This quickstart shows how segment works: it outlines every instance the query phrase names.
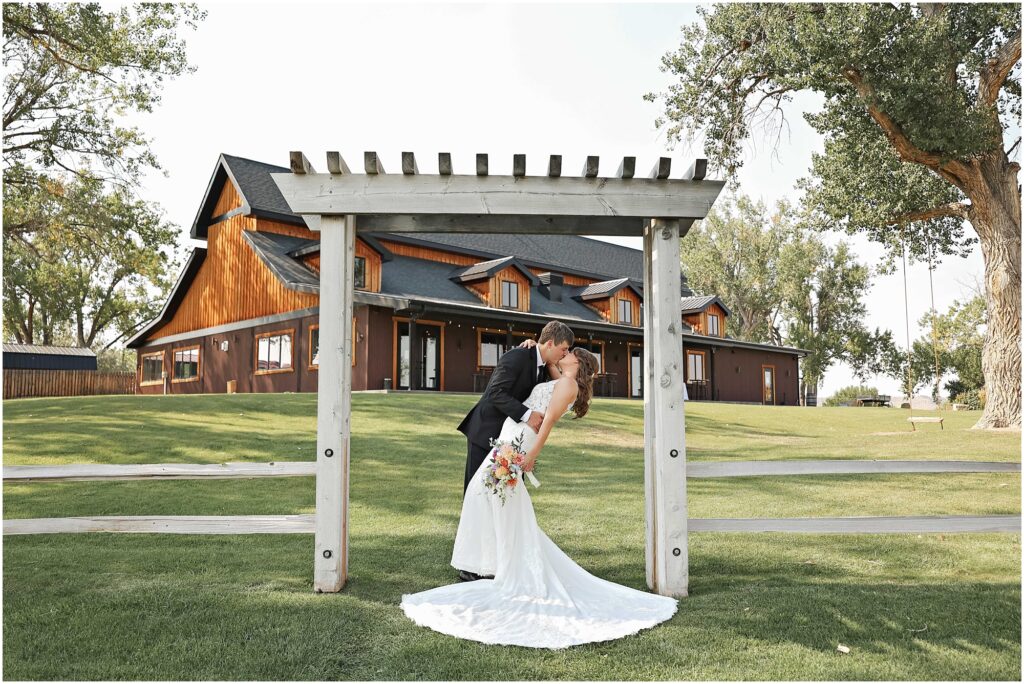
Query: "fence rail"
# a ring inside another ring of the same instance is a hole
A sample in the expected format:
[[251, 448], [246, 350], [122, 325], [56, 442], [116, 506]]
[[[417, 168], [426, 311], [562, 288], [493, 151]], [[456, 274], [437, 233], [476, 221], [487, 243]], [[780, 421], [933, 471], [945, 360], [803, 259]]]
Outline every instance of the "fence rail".
[[134, 372], [103, 372], [83, 370], [3, 369], [3, 399], [38, 397], [81, 396], [97, 395], [136, 394], [136, 378]]

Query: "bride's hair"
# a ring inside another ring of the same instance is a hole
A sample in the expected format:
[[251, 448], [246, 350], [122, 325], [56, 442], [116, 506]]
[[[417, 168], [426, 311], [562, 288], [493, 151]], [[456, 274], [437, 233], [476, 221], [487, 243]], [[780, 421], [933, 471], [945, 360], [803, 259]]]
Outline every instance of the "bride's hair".
[[599, 365], [598, 358], [591, 352], [581, 347], [576, 347], [571, 351], [579, 361], [579, 367], [575, 378], [578, 386], [578, 394], [572, 409], [577, 420], [583, 417], [588, 413], [593, 391], [594, 377]]

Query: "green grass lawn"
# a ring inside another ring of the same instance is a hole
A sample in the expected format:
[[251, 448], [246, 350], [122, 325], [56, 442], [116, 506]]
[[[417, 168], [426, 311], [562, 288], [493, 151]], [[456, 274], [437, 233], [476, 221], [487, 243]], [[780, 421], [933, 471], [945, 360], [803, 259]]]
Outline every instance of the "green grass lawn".
[[[312, 535], [197, 536], [95, 534], [4, 537], [4, 672], [6, 679], [637, 679], [1020, 679], [1020, 541], [1017, 535], [873, 535], [693, 534], [690, 539], [691, 594], [671, 621], [626, 639], [553, 652], [463, 642], [411, 624], [397, 606], [402, 595], [455, 581], [448, 563], [459, 511], [466, 442], [453, 428], [475, 399], [467, 396], [356, 395], [353, 410], [350, 584], [338, 595], [312, 594]], [[313, 460], [315, 444], [314, 395], [118, 397], [7, 401], [4, 407], [4, 464], [127, 463]], [[642, 404], [598, 399], [587, 419], [560, 423], [537, 467], [544, 486], [532, 494], [540, 523], [558, 545], [595, 575], [636, 588], [644, 588]], [[978, 413], [950, 413], [943, 431], [931, 424], [911, 433], [904, 411], [892, 409], [798, 409], [691, 403], [687, 405], [687, 455], [691, 460], [860, 458], [1020, 460], [1020, 433], [970, 431]], [[710, 479], [689, 482], [691, 517], [764, 517], [1020, 513], [1019, 473]], [[155, 514], [224, 515], [314, 512], [314, 481], [308, 478], [5, 484], [4, 518]]]

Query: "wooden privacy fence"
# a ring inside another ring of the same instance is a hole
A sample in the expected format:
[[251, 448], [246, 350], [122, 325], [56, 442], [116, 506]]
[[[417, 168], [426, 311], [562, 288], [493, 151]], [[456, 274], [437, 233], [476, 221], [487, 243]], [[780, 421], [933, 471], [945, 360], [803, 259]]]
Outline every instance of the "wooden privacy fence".
[[136, 394], [136, 377], [134, 372], [102, 372], [86, 370], [3, 369], [3, 399], [35, 397], [83, 396], [94, 395]]

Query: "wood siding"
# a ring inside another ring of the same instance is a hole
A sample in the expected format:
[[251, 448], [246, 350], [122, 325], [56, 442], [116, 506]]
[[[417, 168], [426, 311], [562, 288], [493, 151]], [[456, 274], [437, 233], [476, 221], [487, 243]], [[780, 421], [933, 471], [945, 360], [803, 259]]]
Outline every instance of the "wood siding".
[[708, 312], [719, 316], [719, 331], [717, 337], [726, 337], [726, 316], [724, 310], [717, 304], [712, 304], [703, 311], [691, 314], [684, 315], [683, 320], [697, 333], [706, 335], [708, 330], [707, 317]]
[[[362, 257], [366, 259], [365, 281], [365, 288], [359, 288], [372, 292], [380, 292], [381, 286], [381, 278], [382, 260], [380, 255], [361, 240], [357, 239], [355, 245], [355, 257]], [[319, 270], [319, 261], [317, 264], [317, 270]]]
[[381, 239], [380, 243], [395, 255], [428, 260], [464, 266], [472, 265], [487, 260], [482, 258], [458, 253], [412, 245]]
[[3, 373], [3, 399], [34, 397], [78, 396], [120, 394], [135, 394], [137, 385], [136, 374], [129, 372], [99, 372], [91, 370], [10, 369], [5, 369]]
[[[170, 321], [148, 335], [150, 340], [218, 325], [315, 306], [320, 301], [316, 294], [296, 292], [285, 287], [262, 262], [242, 235], [242, 231], [257, 228], [269, 232], [277, 232], [315, 239], [317, 235], [305, 229], [242, 215], [238, 215], [209, 226], [207, 256], [189, 289]], [[233, 186], [226, 184], [225, 192]]]
[[[640, 307], [641, 301], [639, 296], [631, 289], [627, 287], [615, 294], [611, 299], [610, 310], [611, 308], [611, 317], [610, 322], [635, 327], [640, 327], [641, 323], [640, 318]], [[632, 316], [630, 321], [625, 323], [619, 320], [619, 301], [621, 298], [630, 302]]]
[[214, 207], [211, 218], [215, 218], [224, 214], [232, 210], [242, 206], [242, 200], [232, 182], [226, 182], [219, 198]]
[[507, 308], [502, 306], [502, 281], [509, 281], [518, 284], [518, 307], [508, 307], [508, 309], [526, 312], [530, 311], [530, 283], [526, 276], [515, 267], [507, 267], [490, 278], [489, 289], [490, 293], [488, 303], [492, 308]]

